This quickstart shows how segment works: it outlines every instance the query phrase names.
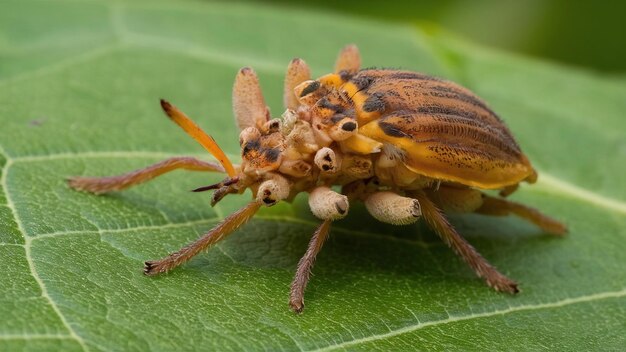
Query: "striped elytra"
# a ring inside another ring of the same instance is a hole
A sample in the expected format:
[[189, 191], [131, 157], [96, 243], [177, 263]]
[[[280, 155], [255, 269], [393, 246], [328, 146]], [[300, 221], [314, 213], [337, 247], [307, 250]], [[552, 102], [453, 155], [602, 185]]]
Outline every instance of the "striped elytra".
[[400, 150], [406, 167], [421, 175], [485, 189], [495, 189], [513, 185], [525, 180], [534, 182], [535, 172], [504, 122], [489, 108], [485, 102], [469, 90], [455, 83], [426, 75], [407, 71], [379, 69], [365, 69], [352, 76], [344, 75], [333, 75], [335, 79], [322, 78], [322, 82], [327, 82], [344, 93], [355, 110], [360, 134]]

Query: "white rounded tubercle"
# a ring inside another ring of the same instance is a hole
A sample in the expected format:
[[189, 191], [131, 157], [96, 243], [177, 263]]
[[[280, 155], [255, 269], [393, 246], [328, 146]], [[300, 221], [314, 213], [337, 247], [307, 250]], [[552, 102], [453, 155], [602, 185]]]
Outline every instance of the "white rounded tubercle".
[[275, 205], [278, 201], [286, 199], [289, 195], [290, 191], [290, 184], [288, 180], [284, 177], [277, 174], [268, 174], [269, 178], [264, 181], [259, 185], [256, 197], [257, 200], [267, 206]]
[[338, 156], [332, 148], [325, 147], [318, 150], [315, 155], [314, 160], [315, 165], [319, 168], [322, 174], [334, 174], [340, 170], [340, 161]]
[[421, 210], [419, 202], [415, 199], [401, 196], [395, 193], [387, 191], [382, 191], [373, 193], [366, 198], [364, 203], [369, 213], [379, 221], [395, 225], [405, 225], [415, 223], [421, 215]]
[[343, 218], [347, 215], [349, 208], [349, 204], [347, 196], [338, 193], [325, 186], [319, 186], [314, 189], [310, 193], [308, 201], [312, 213], [318, 218], [324, 220], [337, 220]]

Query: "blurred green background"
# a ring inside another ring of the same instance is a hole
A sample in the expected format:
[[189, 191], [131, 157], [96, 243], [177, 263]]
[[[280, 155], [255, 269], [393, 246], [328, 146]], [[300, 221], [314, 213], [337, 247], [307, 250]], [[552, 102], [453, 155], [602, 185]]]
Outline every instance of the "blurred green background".
[[[477, 0], [397, 1], [311, 0], [305, 1], [269, 0], [273, 3], [296, 7], [309, 7], [389, 21], [404, 21], [431, 32], [445, 30], [476, 43], [505, 50], [608, 73], [624, 75], [626, 71], [626, 1], [523, 0]], [[310, 26], [314, 30], [315, 24]]]

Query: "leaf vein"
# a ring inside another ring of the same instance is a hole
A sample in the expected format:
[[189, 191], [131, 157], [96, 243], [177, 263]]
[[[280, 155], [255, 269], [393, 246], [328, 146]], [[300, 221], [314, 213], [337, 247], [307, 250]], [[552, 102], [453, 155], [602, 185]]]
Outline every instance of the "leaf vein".
[[42, 297], [47, 299], [51, 307], [58, 316], [61, 322], [69, 332], [69, 336], [77, 341], [84, 351], [88, 351], [89, 349], [83, 340], [74, 330], [68, 322], [56, 304], [48, 294], [46, 286], [36, 270], [31, 251], [32, 245], [32, 238], [27, 236], [22, 223], [19, 217], [8, 188], [8, 175], [14, 160], [7, 156], [6, 156], [6, 161], [0, 182], [0, 186], [4, 191], [7, 205], [11, 210], [14, 220], [18, 227], [19, 232], [21, 233], [25, 241], [25, 256], [32, 276], [40, 288]]
[[169, 223], [158, 225], [151, 225], [131, 227], [115, 229], [86, 230], [80, 230], [58, 231], [34, 236], [33, 240], [77, 234], [91, 233], [94, 234], [107, 234], [122, 233], [131, 231], [154, 230], [175, 228], [192, 226], [212, 223], [221, 220], [218, 218], [211, 218], [209, 219], [196, 220], [179, 223]]
[[476, 313], [464, 316], [450, 316], [445, 319], [430, 321], [408, 326], [385, 333], [348, 341], [309, 351], [330, 351], [340, 349], [393, 337], [416, 331], [428, 327], [469, 320], [508, 314], [523, 311], [528, 311], [546, 309], [558, 308], [575, 304], [615, 298], [621, 298], [626, 297], [626, 288], [619, 291], [611, 291], [598, 293], [571, 298], [566, 298], [558, 301], [540, 304], [535, 304], [514, 306], [504, 309], [481, 313]]
[[626, 202], [603, 196], [558, 178], [546, 172], [541, 172], [538, 183], [557, 191], [562, 194], [581, 199], [593, 204], [621, 213], [626, 214]]
[[63, 339], [74, 339], [74, 337], [70, 335], [50, 334], [2, 334], [0, 337], [0, 341], [19, 340], [34, 340]]

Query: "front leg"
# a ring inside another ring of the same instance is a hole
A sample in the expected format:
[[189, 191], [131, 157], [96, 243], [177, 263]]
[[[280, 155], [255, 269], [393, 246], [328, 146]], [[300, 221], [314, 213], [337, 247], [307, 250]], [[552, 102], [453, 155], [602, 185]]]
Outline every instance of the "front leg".
[[292, 309], [297, 313], [301, 313], [304, 307], [304, 292], [310, 278], [311, 270], [315, 262], [316, 257], [328, 236], [330, 228], [331, 221], [340, 219], [346, 216], [349, 208], [348, 200], [346, 196], [333, 191], [329, 187], [321, 186], [316, 188], [310, 193], [309, 200], [309, 205], [314, 215], [324, 221], [317, 229], [310, 241], [306, 252], [299, 262], [294, 279], [291, 285], [289, 304]]
[[291, 285], [289, 305], [295, 313], [301, 313], [304, 307], [304, 292], [310, 278], [312, 268], [314, 264], [317, 255], [321, 249], [329, 233], [331, 220], [325, 220], [315, 231], [309, 243], [307, 250], [302, 258], [300, 259], [295, 276]]
[[167, 272], [189, 260], [194, 256], [220, 241], [250, 220], [263, 204], [260, 200], [254, 200], [244, 207], [228, 216], [208, 232], [196, 240], [177, 251], [159, 260], [147, 261], [146, 260], [143, 273], [150, 276]]

